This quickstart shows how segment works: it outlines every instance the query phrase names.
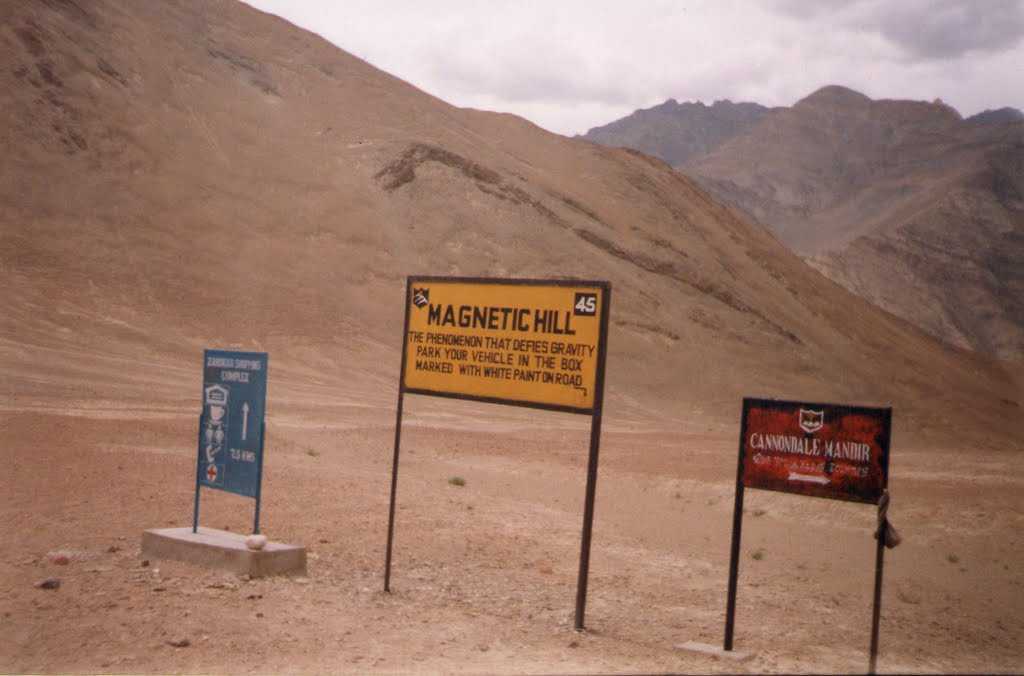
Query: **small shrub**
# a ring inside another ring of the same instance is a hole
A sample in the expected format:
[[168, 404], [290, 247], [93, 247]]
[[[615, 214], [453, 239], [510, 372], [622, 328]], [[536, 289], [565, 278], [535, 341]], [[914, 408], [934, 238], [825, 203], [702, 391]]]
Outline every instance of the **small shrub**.
[[956, 554], [951, 553], [949, 554], [948, 554], [946, 558], [949, 563], [954, 564], [958, 563], [960, 559], [959, 558]]
[[448, 484], [453, 486], [462, 487], [466, 485], [465, 479], [459, 476], [453, 476], [448, 479]]
[[308, 448], [306, 451], [306, 454], [311, 457], [317, 457], [319, 456], [319, 452], [312, 448]]
[[764, 557], [764, 551], [759, 549], [755, 551], [751, 554], [751, 555], [753, 559], [759, 561], [763, 559]]

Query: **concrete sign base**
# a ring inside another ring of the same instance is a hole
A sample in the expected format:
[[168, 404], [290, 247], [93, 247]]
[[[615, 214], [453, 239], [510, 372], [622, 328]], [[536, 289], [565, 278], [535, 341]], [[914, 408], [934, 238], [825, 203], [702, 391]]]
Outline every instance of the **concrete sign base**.
[[245, 545], [246, 535], [201, 527], [194, 534], [191, 528], [171, 528], [146, 530], [142, 536], [142, 556], [157, 559], [171, 559], [229, 571], [241, 575], [247, 574], [252, 577], [261, 577], [275, 575], [305, 575], [307, 558], [304, 547], [268, 541], [261, 550], [251, 550]]

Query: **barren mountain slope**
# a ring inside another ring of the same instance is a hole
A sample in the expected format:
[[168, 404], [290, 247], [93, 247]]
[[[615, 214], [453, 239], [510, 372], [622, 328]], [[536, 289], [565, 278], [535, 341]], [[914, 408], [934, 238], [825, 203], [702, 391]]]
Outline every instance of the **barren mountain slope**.
[[810, 263], [847, 288], [953, 344], [1012, 359], [1024, 357], [1024, 122], [1004, 129], [1002, 142], [928, 193], [926, 204], [894, 216], [891, 226], [863, 235], [836, 249], [808, 259]]
[[[1010, 385], [996, 365], [945, 349], [822, 279], [761, 229], [739, 220], [668, 166], [643, 156], [559, 138], [514, 117], [454, 108], [277, 19], [234, 4], [53, 2], [4, 5], [2, 95], [6, 121], [0, 134], [8, 155], [0, 170], [3, 355], [9, 400], [46, 396], [126, 400], [143, 391], [149, 397], [189, 399], [191, 370], [201, 345], [260, 347], [272, 352], [280, 373], [294, 370], [296, 388], [311, 371], [319, 382], [393, 389], [404, 275], [415, 273], [608, 278], [615, 286], [609, 382], [613, 400], [683, 402], [731, 413], [738, 395], [756, 393], [896, 403], [907, 417], [946, 402], [975, 421], [1001, 416]], [[119, 368], [96, 367], [101, 357]]]
[[[1003, 357], [1018, 358], [1024, 353], [1024, 338], [1019, 271], [1024, 268], [1024, 207], [1021, 162], [1024, 134], [1021, 112], [1011, 108], [983, 112], [965, 120], [942, 102], [874, 101], [849, 89], [829, 85], [789, 108], [777, 108], [724, 137], [714, 125], [691, 124], [681, 129], [679, 119], [686, 105], [658, 113], [663, 107], [643, 111], [593, 131], [586, 137], [599, 143], [636, 148], [665, 159], [694, 177], [718, 197], [767, 225], [798, 252], [812, 257], [810, 263], [845, 287], [952, 344]], [[710, 152], [678, 154], [679, 143], [689, 147], [700, 141]], [[719, 105], [699, 110], [714, 118]]]
[[1024, 356], [1024, 319], [1020, 305], [1020, 269], [1024, 267], [1024, 174], [1021, 170], [1024, 124], [1003, 114], [962, 121], [957, 113], [943, 104], [906, 101], [875, 101], [842, 87], [826, 87], [737, 137], [711, 155], [685, 168], [713, 191], [766, 223], [799, 253], [818, 254], [813, 264], [841, 284], [952, 344], [1008, 358]]
[[931, 191], [976, 165], [987, 153], [1003, 151], [1014, 136], [1004, 125], [965, 123], [956, 111], [940, 102], [875, 100], [843, 87], [829, 85], [730, 140], [709, 156], [697, 159], [686, 169], [772, 227], [786, 243], [802, 253], [835, 248], [863, 234], [890, 227], [891, 214], [928, 204]]

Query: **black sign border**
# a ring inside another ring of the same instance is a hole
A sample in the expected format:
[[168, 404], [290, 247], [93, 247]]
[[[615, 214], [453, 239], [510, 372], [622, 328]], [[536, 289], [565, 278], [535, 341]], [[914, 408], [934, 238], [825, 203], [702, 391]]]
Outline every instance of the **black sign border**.
[[[410, 276], [407, 280], [402, 356], [400, 375], [400, 390], [406, 393], [515, 406], [543, 410], [591, 415], [602, 407], [606, 358], [611, 284], [606, 281], [578, 280], [561, 278], [548, 280], [540, 279], [494, 278], [440, 276]], [[534, 286], [587, 287], [600, 289], [602, 294], [602, 305], [599, 321], [598, 354], [594, 385], [594, 405], [587, 408], [497, 397], [491, 397], [428, 389], [408, 387], [405, 382], [407, 361], [408, 337], [411, 308], [411, 295], [414, 284], [435, 283], [481, 284], [500, 286]]]
[[879, 495], [873, 499], [861, 499], [855, 496], [830, 496], [802, 493], [776, 488], [757, 486], [743, 486], [747, 488], [822, 499], [877, 505], [881, 493], [888, 489], [892, 407], [872, 407], [860, 405], [850, 405], [775, 399], [751, 398], [743, 398], [739, 451], [738, 482], [742, 484], [744, 479], [745, 441], [747, 437], [747, 418], [750, 407], [759, 407], [780, 410], [791, 406], [810, 407], [826, 407], [847, 414], [864, 414], [880, 417], [884, 425], [884, 433], [881, 447], [882, 486]]

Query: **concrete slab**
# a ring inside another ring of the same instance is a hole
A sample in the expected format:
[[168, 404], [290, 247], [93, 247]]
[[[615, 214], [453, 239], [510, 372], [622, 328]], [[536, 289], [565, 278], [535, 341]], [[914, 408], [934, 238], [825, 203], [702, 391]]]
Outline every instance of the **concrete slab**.
[[708, 656], [723, 658], [739, 662], [746, 661], [752, 657], [751, 653], [733, 650], [731, 651], [726, 651], [721, 647], [704, 643], [691, 641], [674, 646], [676, 649], [681, 650], [698, 653]]
[[146, 529], [142, 538], [142, 555], [149, 558], [178, 560], [212, 568], [231, 571], [239, 575], [247, 574], [254, 578], [275, 575], [305, 575], [307, 562], [306, 551], [304, 547], [269, 541], [262, 550], [249, 550], [245, 544], [246, 535], [202, 527], [194, 534], [191, 528]]

